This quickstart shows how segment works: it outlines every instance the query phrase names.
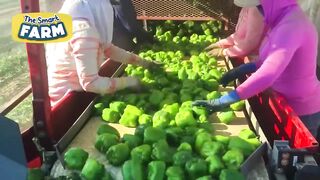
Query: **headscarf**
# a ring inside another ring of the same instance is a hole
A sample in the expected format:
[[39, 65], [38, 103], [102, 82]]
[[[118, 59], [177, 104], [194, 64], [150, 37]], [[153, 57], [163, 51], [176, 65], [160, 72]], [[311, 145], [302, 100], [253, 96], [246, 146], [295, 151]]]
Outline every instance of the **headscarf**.
[[283, 18], [284, 15], [294, 7], [298, 5], [297, 4], [296, 0], [261, 0], [261, 4], [263, 8], [264, 14], [264, 18], [266, 23], [269, 27], [273, 27], [279, 20]]

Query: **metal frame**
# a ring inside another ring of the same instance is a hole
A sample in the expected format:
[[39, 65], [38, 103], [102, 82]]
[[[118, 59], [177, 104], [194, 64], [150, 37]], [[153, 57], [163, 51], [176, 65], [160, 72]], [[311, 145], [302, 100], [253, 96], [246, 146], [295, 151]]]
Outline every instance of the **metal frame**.
[[29, 85], [15, 96], [8, 102], [1, 106], [2, 108], [0, 110], [0, 114], [5, 115], [6, 115], [11, 111], [20, 103], [27, 97], [31, 94], [32, 90], [31, 85]]
[[[33, 94], [33, 104], [34, 120], [33, 118], [34, 127], [30, 129], [23, 134], [28, 160], [34, 159], [37, 155], [37, 153], [31, 139], [34, 135], [38, 137], [42, 146], [43, 146], [48, 150], [54, 149], [53, 144], [59, 141], [72, 125], [84, 111], [96, 96], [93, 94], [79, 94], [77, 95], [71, 94], [68, 100], [58, 106], [51, 109], [48, 93], [48, 87], [44, 44], [35, 44], [27, 43], [26, 46]], [[35, 12], [39, 12], [39, 0], [20, 0], [22, 12], [26, 13]], [[119, 64], [110, 62], [108, 65], [109, 75], [110, 77], [119, 66]], [[251, 98], [249, 101], [251, 105], [254, 105]], [[180, 20], [184, 20], [188, 17], [181, 17]], [[143, 17], [139, 18], [146, 20], [147, 16]], [[275, 137], [267, 137], [269, 140]], [[262, 116], [257, 116], [258, 120]], [[257, 101], [262, 100], [256, 98]], [[318, 147], [317, 143], [314, 147]], [[224, 20], [230, 24], [226, 19]], [[254, 112], [257, 109], [253, 109]]]

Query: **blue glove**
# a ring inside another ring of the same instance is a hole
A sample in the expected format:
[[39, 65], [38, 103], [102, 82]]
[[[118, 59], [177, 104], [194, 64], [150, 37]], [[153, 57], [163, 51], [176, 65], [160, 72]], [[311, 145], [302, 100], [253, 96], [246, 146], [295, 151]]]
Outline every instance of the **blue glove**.
[[232, 81], [238, 78], [247, 74], [255, 72], [257, 69], [256, 65], [253, 63], [245, 63], [247, 64], [243, 64], [238, 67], [231, 70], [224, 74], [220, 80], [220, 84], [222, 84], [224, 88], [225, 87]]
[[236, 91], [234, 90], [223, 96], [217, 99], [207, 100], [197, 100], [192, 103], [192, 106], [201, 106], [205, 107], [208, 111], [213, 112], [221, 111], [222, 110], [231, 104], [232, 104], [240, 100], [240, 98]]

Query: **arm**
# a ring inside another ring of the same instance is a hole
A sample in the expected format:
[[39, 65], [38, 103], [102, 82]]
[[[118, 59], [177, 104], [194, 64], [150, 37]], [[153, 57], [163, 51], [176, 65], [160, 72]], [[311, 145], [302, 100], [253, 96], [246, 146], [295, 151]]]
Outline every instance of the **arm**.
[[80, 84], [85, 91], [97, 93], [102, 94], [111, 93], [116, 91], [127, 87], [134, 86], [135, 80], [129, 77], [125, 78], [114, 78], [102, 77], [98, 75], [99, 67], [97, 57], [98, 59], [99, 40], [97, 31], [86, 22], [84, 21], [74, 21], [74, 34], [72, 40], [70, 41], [70, 45], [72, 53], [75, 59], [76, 68]]
[[132, 64], [140, 66], [147, 68], [151, 68], [149, 67], [152, 66], [156, 65], [155, 63], [151, 61], [147, 61], [141, 58], [137, 55], [135, 54], [120, 48], [116, 46], [111, 44], [111, 46], [107, 47], [104, 51], [106, 57], [110, 57], [113, 60], [121, 63], [128, 64]]
[[[267, 54], [264, 61], [260, 61], [256, 62], [257, 64], [258, 70], [249, 77], [246, 81], [236, 88], [237, 93], [241, 99], [246, 99], [251, 97], [261, 92], [270, 87], [279, 76], [280, 76], [292, 59], [294, 54], [299, 47], [301, 43], [303, 36], [298, 36], [299, 32], [290, 30], [291, 26], [286, 26], [277, 29], [277, 33], [272, 36], [268, 44], [273, 44], [273, 46], [268, 46], [269, 49], [265, 50]], [[258, 64], [262, 62], [261, 66]]]
[[236, 57], [234, 56], [242, 57], [247, 55], [257, 48], [258, 48], [259, 45], [264, 31], [264, 25], [263, 18], [261, 14], [258, 10], [258, 9], [254, 7], [249, 10], [248, 14], [247, 25], [246, 23], [247, 30], [244, 38], [238, 39], [240, 40], [234, 43], [235, 45], [226, 49], [224, 53], [226, 55], [230, 57]]

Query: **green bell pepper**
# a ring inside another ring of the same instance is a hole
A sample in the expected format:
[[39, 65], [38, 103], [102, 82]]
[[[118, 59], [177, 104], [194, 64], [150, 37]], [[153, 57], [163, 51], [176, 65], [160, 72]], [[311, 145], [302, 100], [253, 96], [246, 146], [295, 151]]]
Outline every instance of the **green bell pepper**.
[[192, 111], [180, 111], [176, 114], [175, 121], [178, 127], [195, 126], [197, 123], [193, 115]]
[[96, 137], [95, 146], [96, 149], [103, 153], [107, 152], [107, 151], [110, 147], [119, 143], [119, 139], [116, 135], [107, 133], [105, 133], [100, 135], [99, 135]]
[[205, 88], [209, 91], [214, 91], [218, 90], [219, 86], [219, 84], [217, 80], [213, 79], [209, 79], [205, 81], [207, 82], [204, 84]]
[[249, 129], [242, 129], [239, 133], [239, 135], [238, 136], [243, 139], [257, 138], [256, 137], [256, 136], [254, 132]]
[[149, 101], [152, 105], [156, 106], [159, 105], [164, 98], [165, 94], [164, 96], [164, 93], [159, 90], [153, 90], [152, 89], [151, 94], [149, 97]]
[[244, 157], [241, 151], [237, 149], [232, 149], [228, 151], [223, 155], [222, 159], [224, 163], [228, 168], [229, 169], [235, 169], [235, 170], [239, 169], [241, 165], [244, 160]]
[[246, 179], [244, 175], [238, 171], [230, 169], [223, 169], [220, 174], [219, 179], [220, 180], [244, 180]]
[[74, 147], [75, 148], [70, 148], [64, 155], [64, 161], [67, 168], [67, 169], [74, 170], [81, 170], [85, 164], [87, 159], [88, 159], [89, 153], [84, 150], [80, 148]]
[[158, 141], [158, 140], [165, 139], [166, 139], [166, 134], [164, 130], [159, 128], [151, 127], [147, 127], [144, 132], [144, 143], [151, 144], [152, 144]]
[[203, 115], [205, 116], [209, 115], [208, 114], [207, 110], [203, 107], [197, 106], [193, 106], [192, 109], [195, 114], [199, 116]]
[[142, 140], [144, 137], [144, 132], [146, 128], [150, 126], [151, 125], [145, 124], [143, 125], [139, 125], [139, 126], [135, 128], [134, 135], [139, 136]]
[[188, 174], [188, 175], [191, 179], [195, 179], [206, 175], [208, 174], [208, 169], [207, 162], [205, 160], [198, 158], [193, 158], [189, 160], [188, 160], [185, 165], [185, 168]]
[[136, 147], [142, 144], [142, 139], [138, 136], [130, 134], [124, 134], [122, 138], [122, 142], [126, 143], [127, 145], [128, 143], [129, 148], [132, 149], [135, 147]]
[[115, 111], [121, 114], [123, 114], [124, 110], [126, 107], [126, 103], [122, 101], [114, 101], [110, 103], [109, 106], [110, 109]]
[[97, 131], [97, 135], [100, 135], [106, 133], [113, 134], [117, 136], [119, 139], [120, 137], [120, 132], [119, 134], [118, 130], [111, 126], [107, 124], [103, 124], [101, 125], [100, 125]]
[[159, 111], [157, 111], [154, 115], [152, 120], [153, 124], [153, 127], [164, 128], [168, 126], [170, 122], [170, 114], [168, 112], [161, 110]]
[[166, 166], [165, 162], [161, 161], [151, 161], [148, 165], [148, 180], [163, 180], [165, 178], [165, 174]]
[[112, 110], [109, 108], [105, 108], [104, 110], [103, 108], [102, 115], [102, 119], [108, 122], [115, 123], [119, 121], [120, 117], [120, 113], [116, 111]]
[[122, 170], [123, 180], [141, 180], [145, 179], [143, 163], [140, 159], [133, 158], [133, 159], [125, 161], [122, 167]]
[[[105, 171], [105, 173], [103, 177], [102, 176], [102, 180], [113, 180], [113, 178], [109, 172]], [[79, 178], [79, 180], [80, 180], [80, 179]]]
[[178, 127], [171, 127], [164, 130], [166, 131], [166, 135], [168, 143], [173, 146], [175, 146], [179, 145], [181, 137], [182, 137], [184, 132], [182, 128]]
[[144, 144], [139, 146], [138, 146], [132, 149], [131, 153], [130, 151], [131, 157], [132, 158], [134, 158], [139, 159], [145, 163], [149, 162], [151, 158], [152, 149], [150, 145], [148, 144]]
[[152, 122], [152, 116], [147, 114], [143, 114], [140, 116], [139, 117], [138, 121], [139, 125], [151, 124]]
[[177, 151], [173, 156], [173, 164], [176, 166], [184, 167], [186, 163], [186, 162], [193, 158], [192, 151], [184, 150], [182, 151]]
[[251, 144], [254, 148], [254, 149], [258, 148], [261, 144], [261, 142], [256, 138], [249, 138], [251, 139], [246, 139], [247, 142]]
[[135, 94], [131, 94], [133, 93], [129, 94], [126, 94], [123, 99], [125, 102], [132, 105], [137, 103], [138, 99], [138, 96]]
[[196, 152], [200, 153], [201, 151], [201, 149], [204, 143], [208, 141], [211, 142], [212, 138], [212, 135], [206, 132], [202, 132], [196, 135], [195, 144], [195, 148]]
[[216, 91], [214, 91], [210, 92], [208, 95], [207, 93], [206, 99], [209, 100], [216, 99], [220, 97], [221, 96], [220, 92]]
[[235, 111], [239, 111], [243, 110], [245, 106], [245, 102], [242, 100], [240, 101], [239, 101], [230, 105], [230, 108]]
[[171, 162], [172, 162], [172, 153], [173, 153], [165, 139], [162, 139], [152, 145], [152, 153], [151, 155], [152, 159], [156, 160], [160, 160], [168, 163]]
[[115, 166], [119, 166], [120, 165], [129, 158], [130, 154], [130, 150], [128, 145], [124, 143], [119, 143], [119, 144], [111, 146], [108, 150], [106, 154], [107, 159], [110, 163], [111, 164]]
[[206, 158], [207, 163], [208, 161], [208, 166], [209, 172], [210, 174], [217, 177], [219, 175], [221, 171], [224, 167], [224, 165], [220, 157], [221, 156], [216, 155], [212, 155]]
[[198, 125], [199, 128], [202, 129], [203, 129], [207, 132], [212, 134], [213, 132], [214, 134], [214, 125], [212, 123], [208, 122], [199, 122]]
[[188, 151], [192, 152], [192, 147], [189, 143], [185, 142], [184, 142], [182, 143], [181, 143], [177, 149], [177, 151]]
[[221, 123], [230, 124], [236, 117], [235, 113], [232, 111], [227, 111], [225, 112], [218, 112], [217, 115], [218, 118]]
[[213, 136], [213, 140], [221, 143], [225, 145], [226, 146], [229, 144], [230, 138], [229, 136], [218, 135], [214, 135], [216, 136]]
[[179, 109], [179, 111], [192, 111], [192, 101], [186, 101], [182, 103]]
[[104, 165], [97, 161], [97, 160], [89, 158], [86, 162], [84, 166], [81, 171], [81, 176], [88, 180], [96, 180], [100, 179], [104, 176], [105, 172], [105, 168]]
[[130, 112], [126, 111], [125, 111], [123, 115], [121, 117], [119, 121], [119, 124], [123, 125], [127, 127], [136, 127], [138, 124], [138, 120], [139, 116]]
[[171, 166], [167, 168], [166, 172], [167, 180], [184, 180], [185, 178], [184, 172], [182, 168], [178, 166]]
[[228, 147], [230, 149], [237, 149], [241, 150], [241, 151], [245, 157], [249, 156], [255, 149], [255, 147], [251, 144], [245, 140], [239, 137], [231, 137], [229, 142]]
[[224, 147], [222, 143], [211, 141], [206, 141], [206, 143], [205, 141], [200, 149], [200, 155], [205, 158], [206, 158], [213, 155], [222, 155], [224, 152]]
[[212, 177], [210, 176], [203, 176], [196, 179], [197, 180], [212, 180]]
[[179, 112], [179, 104], [177, 103], [173, 103], [175, 104], [166, 105], [163, 107], [163, 111], [165, 111], [169, 113], [171, 119], [174, 119], [176, 114]]
[[101, 103], [96, 103], [94, 106], [94, 114], [98, 116], [100, 116], [101, 115], [104, 108], [105, 108], [104, 104], [100, 102]]

